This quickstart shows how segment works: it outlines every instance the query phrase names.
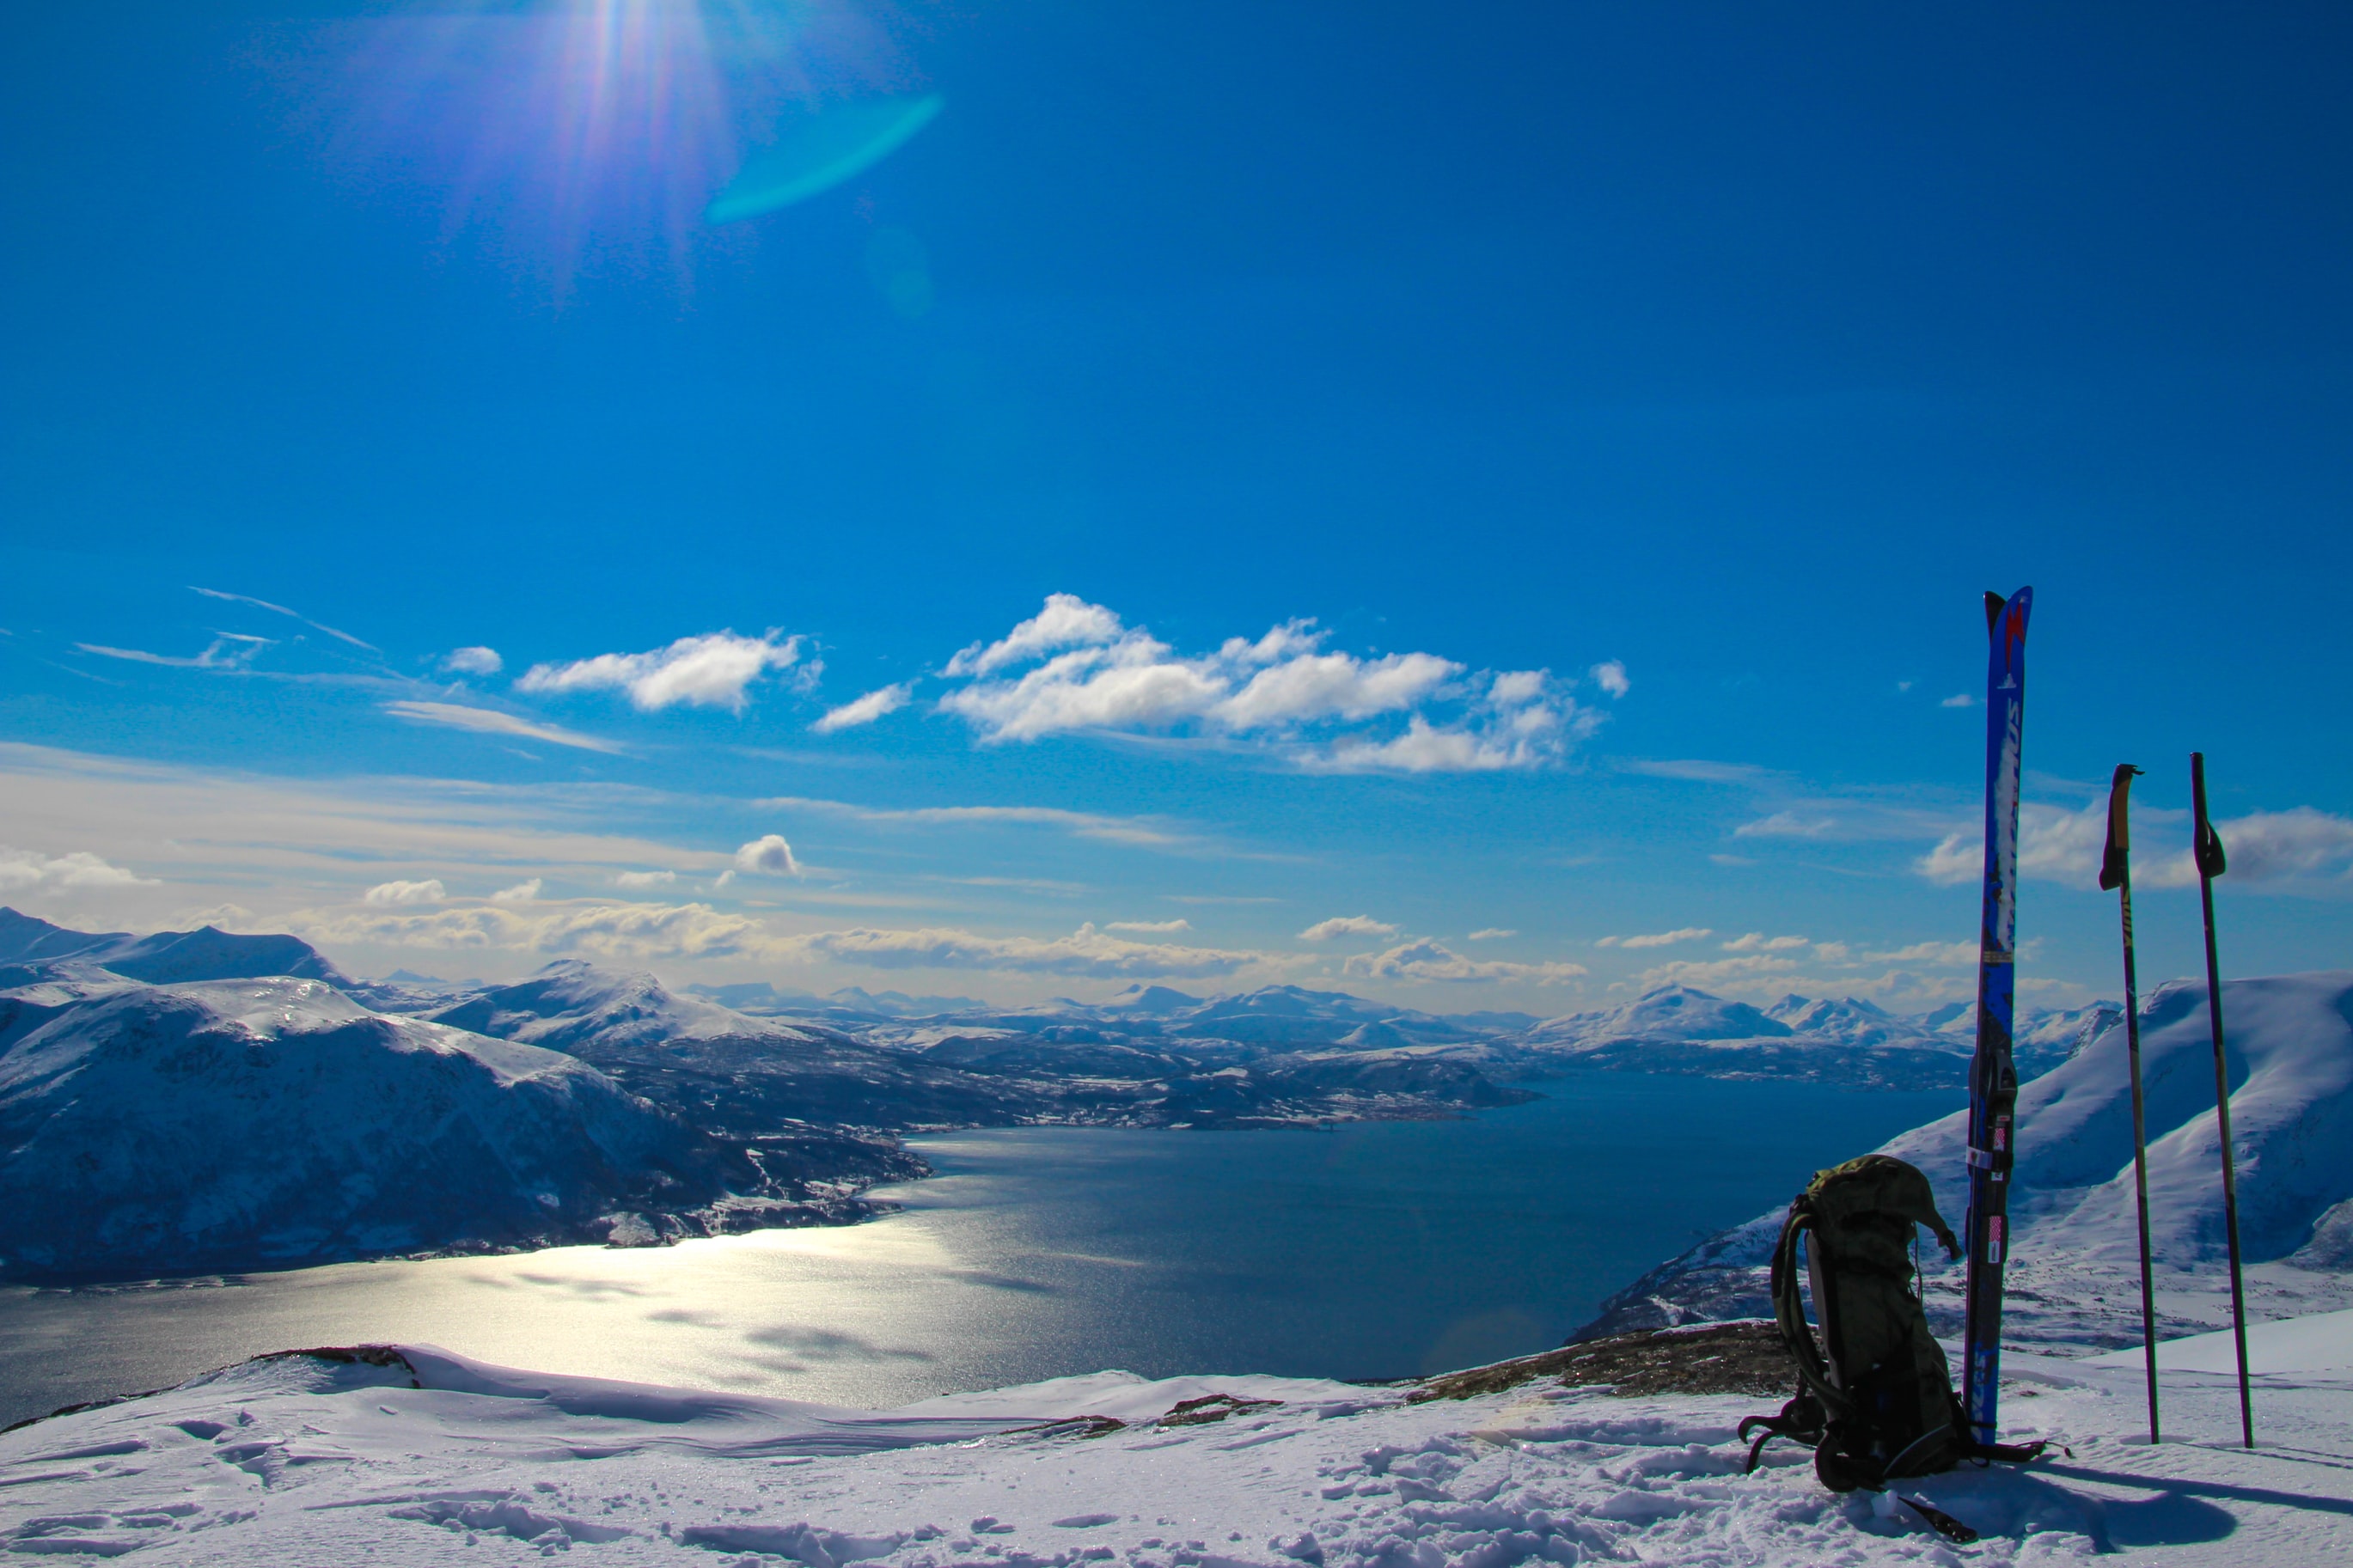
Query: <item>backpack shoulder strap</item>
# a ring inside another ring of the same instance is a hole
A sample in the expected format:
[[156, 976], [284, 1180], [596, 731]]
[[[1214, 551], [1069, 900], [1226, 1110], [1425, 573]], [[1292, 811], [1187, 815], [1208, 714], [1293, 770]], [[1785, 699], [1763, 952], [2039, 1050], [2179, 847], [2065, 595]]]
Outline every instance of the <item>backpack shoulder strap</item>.
[[[1799, 1285], [1798, 1250], [1806, 1232], [1815, 1227], [1813, 1205], [1802, 1195], [1792, 1204], [1771, 1260], [1770, 1282], [1778, 1331], [1799, 1371], [1801, 1390], [1813, 1394], [1834, 1417], [1844, 1413], [1850, 1403], [1805, 1318], [1803, 1295]], [[1810, 1271], [1815, 1278], [1817, 1310], [1825, 1316], [1825, 1337], [1831, 1329], [1816, 1258], [1819, 1247], [1809, 1247]]]

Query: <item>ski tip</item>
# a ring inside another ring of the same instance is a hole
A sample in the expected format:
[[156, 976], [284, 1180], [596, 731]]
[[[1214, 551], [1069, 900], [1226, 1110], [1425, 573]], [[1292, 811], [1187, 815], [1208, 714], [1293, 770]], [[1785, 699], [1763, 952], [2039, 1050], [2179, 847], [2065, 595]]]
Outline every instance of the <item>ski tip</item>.
[[1989, 636], [1999, 624], [2000, 616], [2006, 604], [2004, 596], [1988, 590], [1984, 595], [1985, 609]]

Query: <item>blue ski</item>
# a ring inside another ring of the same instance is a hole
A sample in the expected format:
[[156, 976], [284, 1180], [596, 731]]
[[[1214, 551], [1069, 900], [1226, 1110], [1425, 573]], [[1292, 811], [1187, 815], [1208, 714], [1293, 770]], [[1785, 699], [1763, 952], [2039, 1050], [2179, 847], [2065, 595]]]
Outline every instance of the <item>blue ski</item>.
[[2017, 1082], [2013, 1061], [2015, 902], [2025, 642], [2032, 590], [2023, 587], [2007, 600], [1986, 594], [1989, 636], [1986, 829], [1977, 1042], [1969, 1077], [1968, 1247], [1963, 1404], [1971, 1438], [1982, 1445], [1996, 1442], [2004, 1268], [2009, 1249], [2007, 1215]]

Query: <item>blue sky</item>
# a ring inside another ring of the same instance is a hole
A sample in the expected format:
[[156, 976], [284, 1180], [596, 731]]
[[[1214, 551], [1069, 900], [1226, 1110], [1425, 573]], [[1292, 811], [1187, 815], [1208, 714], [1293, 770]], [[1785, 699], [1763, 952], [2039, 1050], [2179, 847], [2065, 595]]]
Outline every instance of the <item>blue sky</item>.
[[[1300, 981], [1442, 1009], [1577, 1010], [1677, 977], [1740, 995], [1848, 991], [1908, 1008], [1968, 994], [1982, 746], [1983, 591], [2033, 584], [2024, 984], [2052, 1003], [2116, 991], [2112, 901], [2096, 893], [2094, 802], [2116, 761], [2141, 763], [2144, 973], [2195, 967], [2195, 895], [2177, 886], [2190, 748], [2205, 749], [2239, 865], [2223, 888], [2226, 963], [2238, 973], [2353, 963], [2353, 742], [2344, 722], [2353, 393], [2347, 18], [2332, 7], [2000, 8], [1928, 18], [1862, 6], [786, 5], [615, 0], [601, 5], [146, 5], [28, 13], [1, 69], [7, 209], [0, 608], [0, 899], [61, 921], [299, 929], [357, 970], [505, 974], [584, 954], [703, 978], [1022, 996]], [[940, 112], [870, 168], [781, 210], [720, 225], [700, 216], [744, 157], [820, 109], [934, 94]]]

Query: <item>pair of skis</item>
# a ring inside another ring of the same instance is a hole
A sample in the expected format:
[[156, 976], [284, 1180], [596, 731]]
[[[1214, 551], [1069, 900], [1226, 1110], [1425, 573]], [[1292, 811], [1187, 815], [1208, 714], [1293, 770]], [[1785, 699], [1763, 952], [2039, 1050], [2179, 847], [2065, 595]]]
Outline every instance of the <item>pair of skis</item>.
[[[1969, 1189], [1965, 1234], [1968, 1253], [1962, 1408], [1973, 1439], [1983, 1446], [1996, 1443], [2004, 1271], [2010, 1240], [2007, 1216], [2018, 1084], [2013, 1059], [2015, 984], [2015, 907], [2026, 637], [2032, 590], [2024, 587], [2010, 597], [1985, 595], [1989, 640], [1986, 826], [1976, 1048], [1970, 1069], [1967, 1147]], [[2126, 790], [2137, 767], [2118, 767], [2112, 786], [2108, 853], [2104, 858], [2101, 886], [2122, 890], [2128, 1033], [2151, 1441], [2158, 1438], [2157, 1373], [2137, 994], [2131, 922]], [[2192, 754], [2195, 847], [2204, 907], [2210, 1009], [2216, 1074], [2244, 1441], [2253, 1447], [2232, 1142], [2211, 881], [2224, 871], [2224, 850], [2207, 816], [2202, 754]]]

